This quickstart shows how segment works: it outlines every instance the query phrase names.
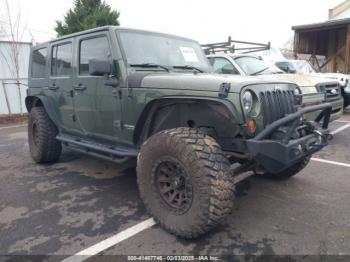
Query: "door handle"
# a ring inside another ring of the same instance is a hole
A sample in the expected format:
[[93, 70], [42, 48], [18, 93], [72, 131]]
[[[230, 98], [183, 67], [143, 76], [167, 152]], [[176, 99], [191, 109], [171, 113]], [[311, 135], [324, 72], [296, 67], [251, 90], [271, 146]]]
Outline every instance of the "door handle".
[[60, 87], [54, 83], [55, 84], [53, 84], [48, 87], [48, 89], [52, 90], [56, 90]]
[[81, 91], [86, 89], [86, 85], [85, 87], [84, 85], [80, 83], [76, 85], [71, 86], [75, 89], [73, 90], [77, 90]]

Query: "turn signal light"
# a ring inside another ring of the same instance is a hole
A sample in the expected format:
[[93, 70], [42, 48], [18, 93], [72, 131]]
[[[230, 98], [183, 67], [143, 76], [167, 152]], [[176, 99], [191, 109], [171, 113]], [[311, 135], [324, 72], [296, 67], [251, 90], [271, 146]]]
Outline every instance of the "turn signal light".
[[255, 120], [251, 119], [247, 121], [247, 131], [251, 134], [255, 133], [256, 129], [256, 124]]

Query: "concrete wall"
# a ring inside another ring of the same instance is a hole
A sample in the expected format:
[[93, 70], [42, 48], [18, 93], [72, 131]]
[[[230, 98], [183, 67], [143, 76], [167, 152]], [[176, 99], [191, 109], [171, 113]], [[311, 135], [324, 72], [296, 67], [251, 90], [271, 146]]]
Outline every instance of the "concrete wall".
[[[18, 46], [19, 76], [19, 83], [17, 83], [16, 76], [16, 70], [15, 66], [13, 53], [12, 48], [13, 43], [10, 42], [0, 41], [0, 114], [18, 113], [22, 113], [26, 112], [24, 101], [26, 95], [27, 83], [28, 68], [31, 43], [14, 43]], [[8, 98], [6, 101], [6, 93]]]

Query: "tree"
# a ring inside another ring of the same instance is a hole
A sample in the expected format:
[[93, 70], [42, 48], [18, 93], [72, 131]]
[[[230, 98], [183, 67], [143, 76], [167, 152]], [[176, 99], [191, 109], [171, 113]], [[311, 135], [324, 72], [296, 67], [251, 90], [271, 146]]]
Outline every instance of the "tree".
[[[0, 35], [4, 40], [10, 42], [6, 47], [5, 44], [1, 50], [0, 48], [0, 58], [2, 62], [7, 68], [11, 76], [15, 83], [11, 83], [17, 85], [20, 110], [20, 113], [23, 113], [21, 86], [24, 84], [20, 82], [20, 66], [21, 64], [19, 60], [22, 46], [21, 42], [24, 34], [25, 28], [22, 30], [20, 30], [20, 26], [21, 14], [19, 10], [14, 19], [12, 14], [11, 14], [9, 5], [8, 0], [5, 0], [5, 5], [3, 9], [5, 9], [5, 13], [4, 17], [1, 17], [0, 30]], [[12, 113], [10, 102], [5, 85], [10, 83], [3, 81], [2, 85], [6, 103], [9, 114], [13, 114]]]
[[59, 36], [61, 36], [84, 30], [106, 25], [120, 25], [118, 20], [120, 13], [116, 10], [112, 10], [110, 6], [103, 1], [99, 0], [75, 0], [74, 4], [74, 8], [69, 10], [65, 16], [63, 21], [56, 21], [57, 25], [56, 24], [55, 30]]

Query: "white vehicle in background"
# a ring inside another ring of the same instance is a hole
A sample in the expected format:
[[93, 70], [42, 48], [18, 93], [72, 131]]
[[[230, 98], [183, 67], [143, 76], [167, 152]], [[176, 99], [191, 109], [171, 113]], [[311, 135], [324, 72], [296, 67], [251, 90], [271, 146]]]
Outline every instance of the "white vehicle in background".
[[341, 92], [344, 99], [344, 108], [350, 105], [350, 75], [346, 74], [338, 73], [325, 73], [317, 72], [311, 65], [308, 61], [304, 60], [290, 60], [284, 59], [286, 60], [275, 61], [274, 64], [280, 69], [287, 73], [298, 74], [302, 74], [334, 79], [338, 81], [341, 88]]
[[[235, 75], [254, 76], [264, 80], [278, 81], [277, 80], [293, 82], [299, 86], [298, 90], [302, 97], [302, 104], [315, 104], [325, 102], [330, 102], [332, 105], [331, 121], [340, 117], [343, 112], [343, 100], [338, 81], [332, 79], [300, 74], [292, 74], [286, 73], [270, 62], [254, 55], [244, 54], [236, 54], [220, 52], [214, 52], [207, 55], [207, 57], [213, 67], [214, 73]], [[310, 114], [305, 116], [309, 119], [313, 119], [314, 116]]]

